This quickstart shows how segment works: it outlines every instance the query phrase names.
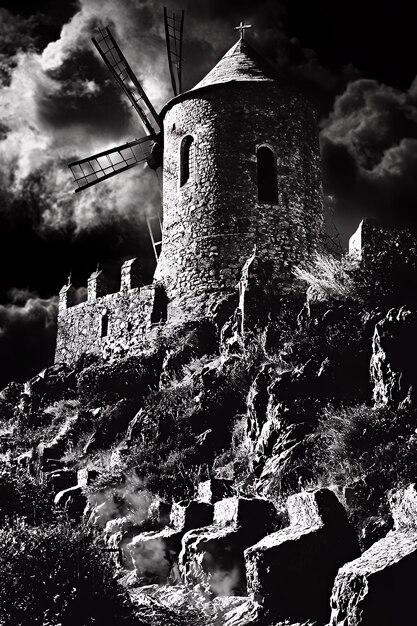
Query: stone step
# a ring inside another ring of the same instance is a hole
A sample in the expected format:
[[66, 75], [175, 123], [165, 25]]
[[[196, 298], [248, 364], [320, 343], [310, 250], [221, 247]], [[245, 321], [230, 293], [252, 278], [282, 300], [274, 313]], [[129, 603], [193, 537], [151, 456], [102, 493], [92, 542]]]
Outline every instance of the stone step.
[[181, 547], [181, 539], [187, 531], [193, 528], [209, 525], [213, 519], [213, 506], [209, 504], [195, 501], [184, 501], [173, 505], [170, 517], [170, 526], [156, 532], [139, 533], [128, 543], [123, 546], [126, 565], [135, 569], [138, 578], [145, 582], [156, 582], [160, 584], [165, 583], [171, 575], [177, 579], [177, 560]]
[[291, 525], [266, 537], [245, 551], [245, 558], [249, 596], [260, 605], [261, 614], [268, 619], [296, 621], [316, 621], [320, 623], [327, 622], [330, 616], [330, 598], [333, 582], [339, 568], [345, 563], [357, 557], [360, 553], [357, 538], [348, 521], [345, 510], [332, 491], [325, 489], [321, 489], [310, 492], [304, 492], [290, 497], [286, 502]]
[[244, 557], [244, 549], [255, 543], [264, 536], [277, 528], [277, 516], [276, 509], [270, 501], [262, 498], [249, 498], [231, 497], [218, 502], [214, 506], [214, 524], [209, 527], [193, 530], [186, 533], [182, 540], [182, 548], [179, 558], [179, 569], [183, 580], [190, 585], [201, 584], [214, 594], [220, 596], [244, 595], [246, 591], [246, 579]]
[[415, 623], [415, 581], [417, 569], [417, 486], [413, 484], [398, 491], [390, 497], [390, 506], [394, 523], [394, 530], [390, 531], [386, 537], [375, 543], [358, 558], [340, 568], [334, 583], [331, 602], [332, 609], [330, 626], [390, 626]]

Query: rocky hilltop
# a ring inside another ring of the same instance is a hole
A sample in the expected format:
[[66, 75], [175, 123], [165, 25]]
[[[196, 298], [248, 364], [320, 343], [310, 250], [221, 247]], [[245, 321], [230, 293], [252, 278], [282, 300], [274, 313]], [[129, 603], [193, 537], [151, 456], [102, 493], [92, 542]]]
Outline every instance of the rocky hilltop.
[[[23, 385], [12, 383], [0, 393], [2, 451], [0, 516], [4, 523], [0, 535], [4, 553], [1, 567], [0, 606], [1, 624], [165, 624], [242, 626], [246, 625], [311, 624], [338, 626], [380, 626], [406, 623], [413, 597], [411, 586], [417, 567], [417, 458], [416, 369], [417, 305], [415, 299], [415, 263], [411, 249], [399, 259], [377, 254], [372, 264], [320, 255], [312, 266], [298, 270], [298, 286], [281, 298], [269, 293], [259, 275], [246, 276], [247, 303], [256, 303], [244, 312], [218, 301], [204, 319], [168, 326], [151, 343], [148, 350], [108, 360], [84, 355], [72, 364], [56, 364]], [[21, 597], [22, 592], [34, 607], [28, 623]]]

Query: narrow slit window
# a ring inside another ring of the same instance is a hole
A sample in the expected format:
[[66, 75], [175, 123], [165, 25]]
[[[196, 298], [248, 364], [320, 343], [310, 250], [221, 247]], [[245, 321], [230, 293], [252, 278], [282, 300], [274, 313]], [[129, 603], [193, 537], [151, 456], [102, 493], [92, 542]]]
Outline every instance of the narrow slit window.
[[166, 322], [167, 318], [167, 312], [168, 300], [167, 295], [163, 286], [156, 286], [155, 291], [154, 299], [153, 308], [151, 316], [151, 324], [158, 324]]
[[272, 150], [266, 146], [261, 146], [257, 151], [257, 173], [258, 195], [259, 201], [274, 204], [278, 203], [278, 195], [277, 172], [276, 161], [275, 156]]
[[195, 161], [194, 156], [194, 140], [192, 136], [188, 135], [189, 136], [184, 137], [181, 144], [180, 155], [180, 186], [182, 186], [188, 181], [194, 178]]
[[107, 336], [108, 335], [108, 331], [109, 319], [108, 314], [103, 314], [101, 320], [101, 338], [103, 338]]

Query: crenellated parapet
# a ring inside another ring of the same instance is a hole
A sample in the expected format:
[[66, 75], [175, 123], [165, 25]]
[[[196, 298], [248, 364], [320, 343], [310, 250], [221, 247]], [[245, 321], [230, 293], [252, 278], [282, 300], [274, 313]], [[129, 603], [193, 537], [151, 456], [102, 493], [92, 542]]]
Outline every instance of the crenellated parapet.
[[107, 281], [103, 270], [94, 271], [88, 279], [88, 290], [87, 301], [77, 304], [75, 296], [76, 292], [72, 285], [67, 285], [61, 289], [60, 294], [57, 339], [55, 362], [72, 363], [85, 353], [94, 354], [107, 358], [121, 354], [133, 353], [142, 347], [149, 332], [156, 333], [160, 331], [154, 320], [158, 318], [159, 325], [166, 318], [161, 311], [161, 297], [157, 285], [141, 285], [140, 273], [140, 265], [136, 258], [123, 262], [121, 270], [121, 289], [115, 293], [107, 293]]

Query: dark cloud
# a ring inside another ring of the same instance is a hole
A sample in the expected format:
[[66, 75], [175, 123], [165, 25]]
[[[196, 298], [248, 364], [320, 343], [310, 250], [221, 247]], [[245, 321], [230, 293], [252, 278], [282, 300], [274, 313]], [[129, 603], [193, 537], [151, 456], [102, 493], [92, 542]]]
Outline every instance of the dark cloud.
[[373, 80], [362, 79], [350, 83], [344, 93], [336, 98], [333, 109], [322, 125], [321, 137], [325, 188], [336, 200], [336, 209], [342, 221], [350, 217], [355, 220], [367, 215], [377, 216], [385, 220], [417, 225], [416, 205], [417, 191], [417, 102], [414, 82], [410, 90], [403, 92]]
[[13, 290], [9, 291], [7, 304], [0, 305], [0, 389], [10, 380], [24, 381], [48, 365], [53, 359], [56, 332], [57, 298], [42, 299], [28, 290]]

